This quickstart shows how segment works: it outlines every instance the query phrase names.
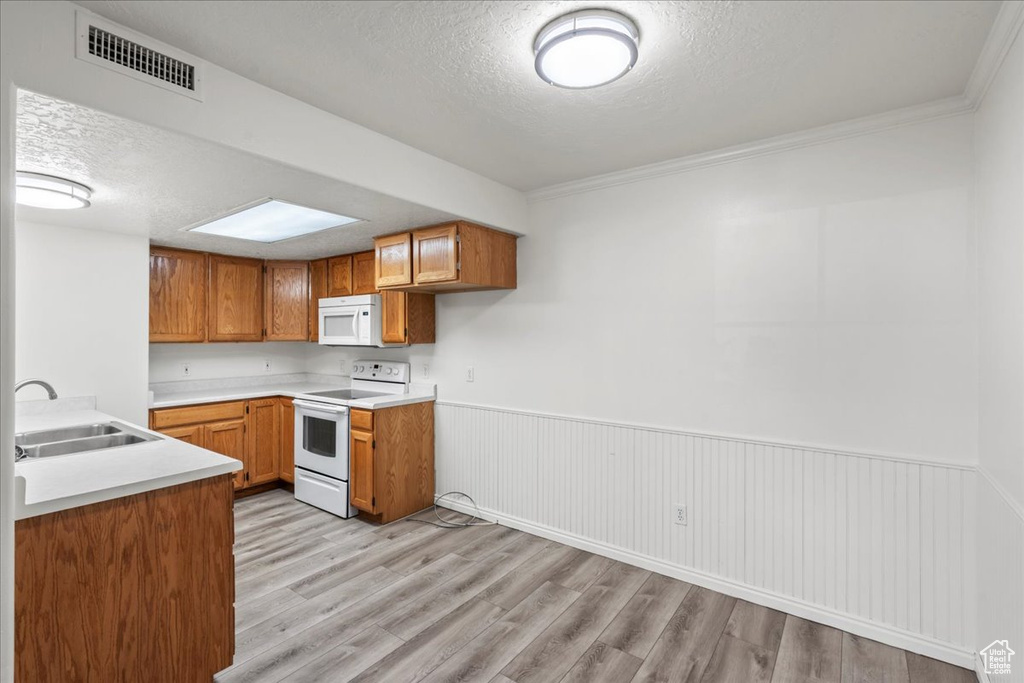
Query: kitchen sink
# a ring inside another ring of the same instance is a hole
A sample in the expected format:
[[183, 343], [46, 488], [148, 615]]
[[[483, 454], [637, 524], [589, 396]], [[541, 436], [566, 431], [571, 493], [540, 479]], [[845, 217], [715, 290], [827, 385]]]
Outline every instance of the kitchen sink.
[[110, 423], [106, 424], [99, 424], [85, 425], [38, 431], [15, 435], [15, 445], [22, 446], [29, 446], [89, 437], [108, 435], [121, 433], [121, 429]]
[[84, 425], [15, 434], [16, 459], [20, 460], [51, 457], [113, 448], [157, 440], [161, 437], [135, 429], [125, 424], [112, 422], [99, 424]]

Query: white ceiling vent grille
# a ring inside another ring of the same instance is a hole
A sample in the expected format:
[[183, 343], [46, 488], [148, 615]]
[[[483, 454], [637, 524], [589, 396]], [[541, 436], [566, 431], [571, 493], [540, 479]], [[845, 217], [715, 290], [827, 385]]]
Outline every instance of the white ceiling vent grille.
[[187, 96], [202, 101], [202, 63], [191, 56], [88, 13], [77, 12], [76, 57], [132, 77]]

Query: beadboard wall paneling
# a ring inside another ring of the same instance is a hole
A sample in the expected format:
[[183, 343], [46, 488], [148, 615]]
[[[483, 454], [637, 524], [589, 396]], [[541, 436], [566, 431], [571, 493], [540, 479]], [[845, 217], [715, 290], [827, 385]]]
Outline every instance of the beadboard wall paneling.
[[[965, 533], [969, 488], [976, 477], [972, 467], [844, 453], [705, 435], [444, 402], [437, 405], [437, 492], [468, 492], [486, 516], [587, 549], [639, 564], [963, 666], [974, 666], [965, 588], [970, 549]], [[686, 526], [672, 522], [676, 504], [687, 505], [689, 518]]]
[[988, 677], [984, 675], [982, 659], [978, 658], [977, 669], [980, 680], [1004, 683], [1024, 683], [1024, 605], [1024, 511], [1003, 486], [983, 468], [979, 468], [977, 479], [977, 511], [976, 564], [978, 593], [976, 597], [978, 632], [974, 642], [975, 650], [980, 651], [995, 640], [1008, 640], [1009, 646], [1018, 653], [1011, 660], [1012, 674]]

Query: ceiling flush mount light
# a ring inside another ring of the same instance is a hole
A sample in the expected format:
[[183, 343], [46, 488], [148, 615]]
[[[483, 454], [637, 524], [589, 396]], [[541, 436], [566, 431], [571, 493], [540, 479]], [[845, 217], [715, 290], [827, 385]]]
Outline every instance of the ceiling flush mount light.
[[638, 57], [638, 30], [632, 20], [614, 11], [591, 9], [573, 12], [559, 17], [544, 27], [538, 35], [534, 46], [536, 71], [541, 78], [550, 84], [569, 89], [585, 89], [607, 84], [621, 77], [634, 67]]
[[227, 215], [188, 229], [190, 231], [267, 243], [272, 243], [345, 225], [359, 221], [359, 219], [314, 209], [291, 203], [269, 198], [255, 204], [240, 208]]
[[82, 184], [58, 177], [32, 172], [16, 171], [16, 203], [39, 208], [56, 209], [69, 209], [86, 208], [90, 206], [91, 189]]

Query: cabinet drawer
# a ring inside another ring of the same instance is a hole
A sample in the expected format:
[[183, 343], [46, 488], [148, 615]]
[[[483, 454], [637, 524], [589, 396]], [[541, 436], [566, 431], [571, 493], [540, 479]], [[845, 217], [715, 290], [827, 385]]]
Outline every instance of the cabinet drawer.
[[151, 414], [151, 428], [157, 430], [170, 427], [192, 424], [221, 421], [244, 418], [245, 410], [245, 401], [218, 403], [160, 409], [153, 410]]
[[351, 428], [372, 432], [373, 428], [373, 412], [359, 409], [351, 409], [350, 414]]

